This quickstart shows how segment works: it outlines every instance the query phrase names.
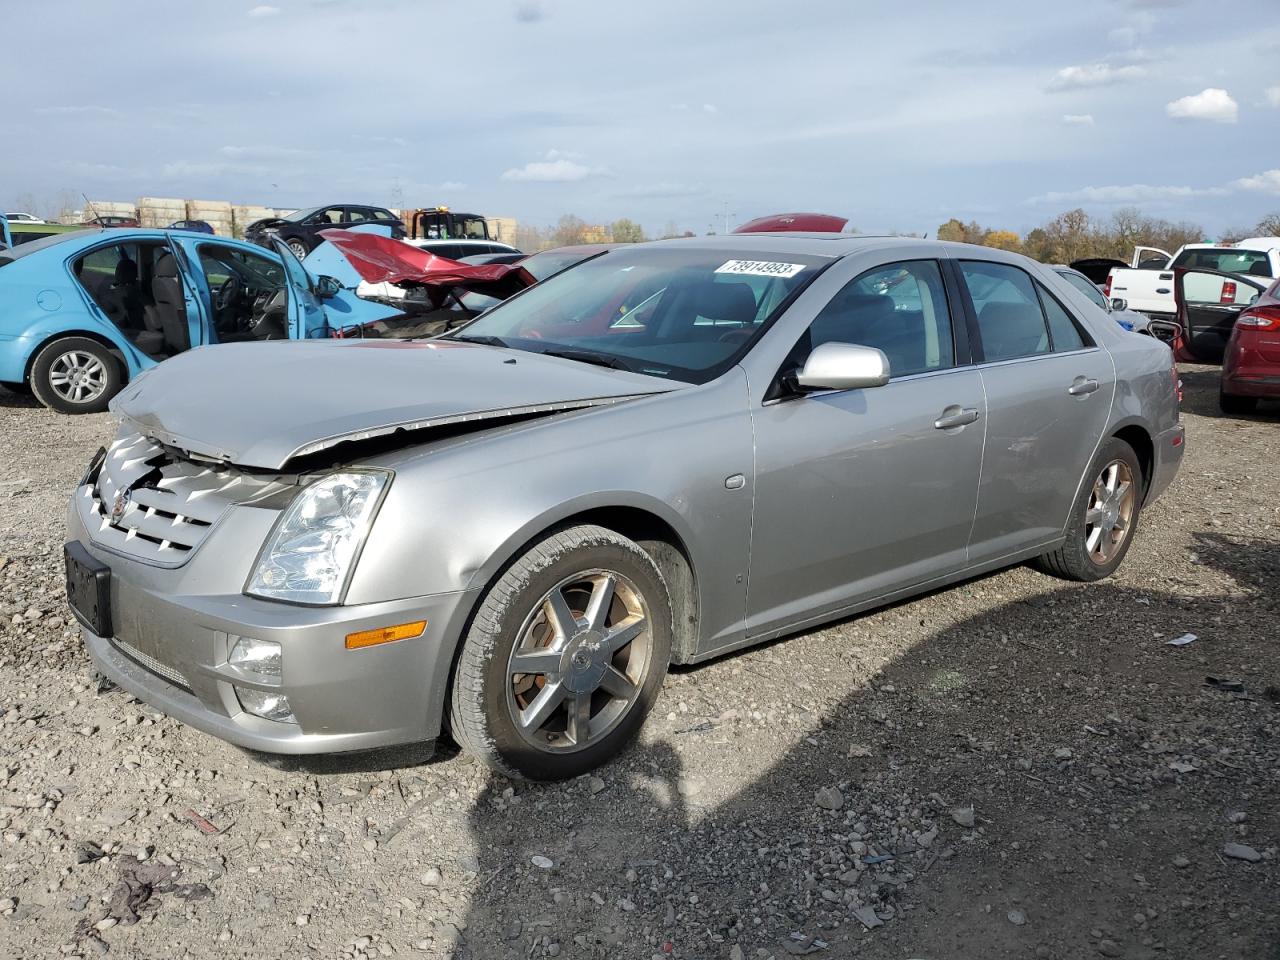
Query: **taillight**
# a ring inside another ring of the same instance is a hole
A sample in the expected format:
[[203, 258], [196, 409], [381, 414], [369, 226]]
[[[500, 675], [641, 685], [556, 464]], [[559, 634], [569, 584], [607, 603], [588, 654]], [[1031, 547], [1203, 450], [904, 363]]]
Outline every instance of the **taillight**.
[[1113, 278], [1110, 273], [1109, 273], [1106, 279], [1103, 290], [1104, 296], [1109, 299], [1111, 296], [1111, 291]]
[[1236, 326], [1257, 330], [1280, 330], [1280, 305], [1265, 305], [1252, 307], [1236, 319]]
[[1231, 304], [1235, 302], [1237, 288], [1237, 284], [1233, 281], [1227, 281], [1223, 283], [1220, 299], [1220, 303], [1227, 304]]

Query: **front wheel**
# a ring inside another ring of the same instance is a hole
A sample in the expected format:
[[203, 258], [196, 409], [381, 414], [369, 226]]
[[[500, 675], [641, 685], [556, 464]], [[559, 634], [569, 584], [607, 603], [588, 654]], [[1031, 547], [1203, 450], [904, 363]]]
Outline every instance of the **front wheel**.
[[38, 400], [47, 407], [58, 412], [72, 414], [100, 412], [106, 410], [109, 402], [122, 386], [121, 366], [100, 342], [83, 337], [67, 337], [50, 342], [38, 352], [33, 361], [30, 376], [31, 389]]
[[1141, 511], [1144, 486], [1140, 462], [1132, 448], [1122, 440], [1112, 437], [1103, 444], [1091, 466], [1089, 476], [1090, 482], [1079, 494], [1073, 508], [1066, 539], [1060, 548], [1039, 558], [1038, 565], [1044, 572], [1069, 580], [1094, 581], [1107, 577], [1118, 568], [1131, 544]]
[[540, 780], [557, 780], [575, 777], [613, 758], [635, 736], [655, 701], [668, 665], [673, 634], [669, 591], [652, 559], [636, 543], [599, 526], [581, 525], [554, 533], [513, 563], [483, 599], [459, 655], [451, 692], [451, 728], [460, 746], [491, 767], [509, 775]]
[[286, 244], [292, 253], [300, 260], [304, 259], [308, 255], [310, 251], [306, 243], [302, 239], [293, 238], [286, 241]]

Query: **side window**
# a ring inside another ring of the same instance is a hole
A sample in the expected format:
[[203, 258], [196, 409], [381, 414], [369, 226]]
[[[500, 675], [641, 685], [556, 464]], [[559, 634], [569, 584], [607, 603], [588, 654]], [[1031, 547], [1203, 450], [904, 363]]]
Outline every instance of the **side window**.
[[398, 217], [389, 211], [384, 209], [375, 209], [373, 212], [374, 219], [381, 221], [399, 221]]
[[323, 225], [337, 225], [343, 223], [343, 210], [339, 207], [325, 209], [316, 215], [314, 222]]
[[215, 328], [222, 342], [279, 338], [283, 336], [283, 318], [271, 315], [271, 297], [285, 285], [284, 267], [280, 262], [265, 256], [220, 244], [204, 243], [198, 248], [200, 265], [209, 288]]
[[1076, 323], [1067, 311], [1045, 287], [1037, 283], [1036, 285], [1048, 322], [1053, 352], [1063, 352], [1081, 349], [1086, 345], [1083, 337]]
[[1086, 278], [1073, 273], [1059, 273], [1060, 276], [1101, 308], [1107, 309], [1107, 301], [1099, 289]]
[[347, 218], [349, 222], [363, 222], [369, 219], [368, 212], [363, 209], [355, 207], [349, 207], [347, 210]]
[[900, 262], [874, 268], [851, 281], [828, 303], [814, 320], [807, 335], [809, 341], [798, 360], [801, 364], [809, 351], [825, 342], [843, 342], [880, 348], [889, 360], [891, 376], [896, 377], [951, 367], [955, 363], [951, 321], [940, 268], [934, 260]]
[[974, 306], [986, 361], [1008, 360], [1048, 353], [1051, 349], [1047, 325], [1033, 282], [1026, 272], [1010, 265], [983, 261], [961, 261], [960, 267]]

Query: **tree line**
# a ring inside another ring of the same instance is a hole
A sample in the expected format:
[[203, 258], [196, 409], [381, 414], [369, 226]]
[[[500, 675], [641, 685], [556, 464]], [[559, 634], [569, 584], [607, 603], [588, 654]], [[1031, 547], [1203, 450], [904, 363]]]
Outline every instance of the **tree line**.
[[[1129, 261], [1136, 246], [1149, 246], [1172, 252], [1187, 243], [1203, 242], [1208, 234], [1199, 224], [1187, 221], [1174, 222], [1144, 215], [1136, 208], [1121, 208], [1107, 218], [1091, 218], [1083, 209], [1077, 208], [1060, 214], [1022, 236], [1013, 231], [986, 227], [974, 221], [966, 223], [954, 217], [938, 227], [936, 239], [978, 244], [1022, 253], [1045, 263], [1067, 263], [1087, 257], [1103, 257]], [[1216, 239], [1220, 242], [1234, 242], [1246, 237], [1280, 235], [1280, 212], [1265, 216], [1255, 227], [1228, 230]]]

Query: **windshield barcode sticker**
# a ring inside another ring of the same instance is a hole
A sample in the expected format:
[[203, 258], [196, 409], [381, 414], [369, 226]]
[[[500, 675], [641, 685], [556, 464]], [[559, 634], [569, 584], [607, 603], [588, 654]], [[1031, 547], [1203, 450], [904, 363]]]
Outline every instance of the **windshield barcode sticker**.
[[785, 278], [791, 278], [806, 268], [803, 264], [797, 264], [781, 262], [745, 260], [729, 260], [715, 270], [716, 274], [733, 274]]

